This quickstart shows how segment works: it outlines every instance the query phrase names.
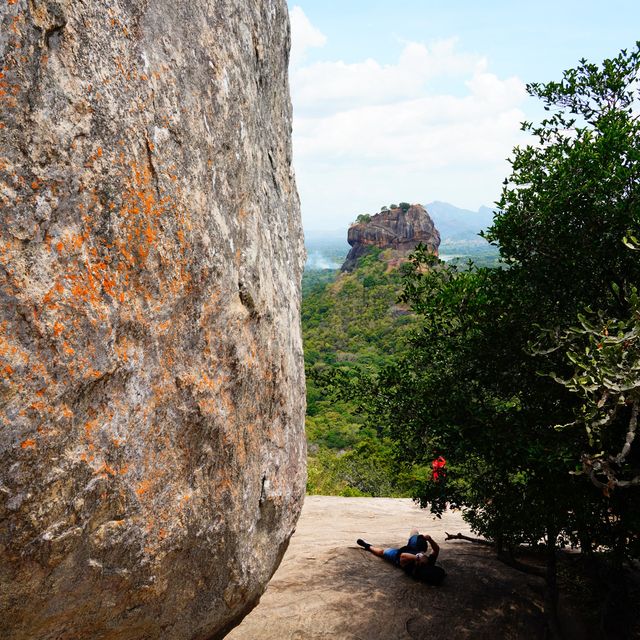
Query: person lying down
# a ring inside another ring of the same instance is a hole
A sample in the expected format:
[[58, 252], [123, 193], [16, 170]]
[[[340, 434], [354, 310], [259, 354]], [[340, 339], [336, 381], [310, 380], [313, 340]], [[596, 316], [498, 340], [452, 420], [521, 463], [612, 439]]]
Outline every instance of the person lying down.
[[375, 547], [361, 539], [356, 540], [357, 544], [376, 556], [380, 557], [397, 567], [401, 568], [411, 577], [431, 585], [440, 585], [446, 576], [445, 570], [436, 564], [440, 549], [438, 544], [428, 535], [420, 534], [417, 529], [413, 529], [406, 545], [399, 548], [391, 548]]

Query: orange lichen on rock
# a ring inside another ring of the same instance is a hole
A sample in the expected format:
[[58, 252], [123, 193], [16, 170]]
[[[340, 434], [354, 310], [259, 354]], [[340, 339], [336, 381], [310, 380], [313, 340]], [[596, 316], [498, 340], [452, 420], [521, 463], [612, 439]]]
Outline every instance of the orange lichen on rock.
[[138, 496], [142, 496], [148, 492], [151, 486], [151, 484], [149, 480], [144, 480], [138, 484], [136, 488], [136, 493]]
[[20, 445], [22, 449], [33, 448], [35, 448], [36, 444], [36, 441], [32, 439], [25, 439]]
[[29, 406], [31, 409], [41, 414], [47, 411], [48, 407], [45, 402], [39, 400], [31, 403]]
[[66, 340], [65, 340], [62, 345], [63, 352], [68, 356], [72, 356], [75, 354], [75, 350], [70, 346]]
[[61, 408], [61, 414], [64, 418], [69, 419], [73, 418], [74, 414], [72, 410], [67, 406], [69, 405], [63, 404]]
[[106, 463], [103, 463], [99, 468], [94, 471], [94, 475], [101, 475], [105, 477], [114, 476], [117, 474], [116, 470], [112, 467]]
[[137, 254], [142, 264], [146, 261], [151, 248], [155, 245], [158, 235], [157, 221], [170, 205], [167, 198], [158, 198], [151, 170], [147, 165], [141, 165], [134, 162], [129, 165], [130, 174], [129, 183], [123, 194], [123, 198], [120, 214], [126, 226], [126, 245], [120, 240], [119, 245], [120, 252], [131, 265], [138, 263], [132, 251]]
[[93, 436], [93, 431], [98, 427], [98, 421], [95, 419], [86, 422], [84, 426], [85, 436], [90, 442]]

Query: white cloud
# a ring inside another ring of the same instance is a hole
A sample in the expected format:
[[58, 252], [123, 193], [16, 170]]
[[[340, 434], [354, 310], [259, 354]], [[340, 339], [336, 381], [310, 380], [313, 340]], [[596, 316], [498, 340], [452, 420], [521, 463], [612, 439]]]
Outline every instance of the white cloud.
[[437, 78], [463, 76], [472, 73], [480, 73], [486, 68], [486, 61], [482, 58], [455, 51], [455, 39], [435, 42], [430, 48], [420, 43], [406, 43], [396, 64], [382, 65], [370, 58], [358, 63], [348, 64], [341, 61], [321, 62], [306, 67], [292, 68], [292, 89], [294, 101], [297, 108], [332, 109], [357, 105], [389, 103], [422, 95], [429, 86], [429, 81]]
[[292, 68], [301, 63], [304, 59], [308, 49], [313, 48], [322, 47], [326, 42], [326, 37], [320, 30], [313, 26], [300, 6], [294, 6], [290, 12], [290, 17], [292, 37], [291, 56], [290, 56]]
[[521, 142], [520, 122], [526, 118], [522, 109], [526, 96], [524, 83], [516, 77], [501, 79], [490, 71], [485, 57], [459, 50], [455, 38], [429, 44], [406, 42], [394, 64], [382, 64], [372, 58], [356, 63], [329, 61], [291, 68], [291, 81], [294, 110], [294, 155], [306, 225], [310, 227], [331, 226], [327, 212], [334, 211], [336, 216], [376, 209], [387, 200], [402, 199], [418, 202], [441, 200], [472, 208], [491, 203], [498, 196], [502, 180], [508, 173], [507, 157], [515, 144]]

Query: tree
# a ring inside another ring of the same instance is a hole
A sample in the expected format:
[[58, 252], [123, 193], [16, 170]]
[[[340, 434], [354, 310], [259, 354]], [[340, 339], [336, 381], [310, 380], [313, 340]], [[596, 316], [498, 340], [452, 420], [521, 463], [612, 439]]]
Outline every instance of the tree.
[[637, 282], [640, 275], [638, 255], [624, 249], [622, 241], [628, 230], [637, 228], [639, 220], [640, 132], [637, 111], [639, 99], [640, 42], [632, 52], [623, 51], [615, 58], [604, 61], [600, 67], [582, 60], [577, 68], [564, 72], [563, 81], [528, 85], [529, 94], [541, 99], [550, 116], [538, 125], [524, 123], [523, 128], [535, 137], [537, 144], [514, 149], [511, 174], [506, 181], [498, 207], [499, 212], [486, 236], [489, 241], [499, 244], [502, 259], [508, 264], [519, 266], [525, 287], [543, 290], [544, 314], [551, 313], [554, 321], [575, 320], [577, 312], [586, 304], [623, 307], [623, 299], [611, 290], [611, 282], [621, 287], [626, 280]]
[[[629, 322], [610, 320], [615, 333], [632, 331], [633, 305], [629, 293], [640, 280], [638, 255], [623, 245], [623, 236], [640, 225], [640, 138], [637, 113], [640, 45], [598, 66], [582, 60], [577, 68], [565, 72], [562, 82], [528, 85], [529, 94], [542, 100], [550, 115], [538, 125], [524, 124], [536, 143], [513, 151], [511, 175], [507, 178], [487, 240], [498, 245], [506, 269], [471, 269], [464, 272], [436, 263], [419, 248], [406, 275], [404, 298], [423, 319], [423, 326], [413, 339], [412, 349], [360, 392], [372, 419], [395, 440], [398, 465], [415, 473], [414, 494], [438, 513], [448, 504], [462, 507], [473, 528], [503, 547], [544, 539], [546, 545], [549, 619], [552, 623], [557, 593], [555, 563], [557, 545], [579, 544], [585, 553], [595, 547], [612, 549], [618, 569], [625, 555], [637, 554], [638, 490], [619, 491], [620, 482], [596, 488], [582, 476], [584, 460], [599, 461], [597, 445], [613, 442], [622, 428], [627, 435], [635, 430], [636, 413], [634, 400], [619, 407], [620, 394], [610, 422], [602, 423], [602, 441], [584, 429], [555, 427], [574, 422], [581, 412], [588, 418], [614, 400], [611, 387], [601, 408], [604, 386], [589, 390], [577, 370], [589, 365], [567, 339], [596, 340], [592, 322], [583, 322], [581, 330], [570, 332], [580, 314], [601, 318], [627, 318]], [[593, 362], [602, 375], [621, 365], [635, 371], [635, 342], [603, 340], [602, 358]], [[428, 471], [432, 459], [443, 452], [450, 467], [445, 481], [435, 481]], [[565, 337], [548, 349], [537, 348], [541, 335]], [[588, 360], [598, 346], [579, 343]], [[632, 464], [628, 445], [623, 462]]]
[[562, 81], [529, 86], [530, 93], [542, 99], [550, 116], [537, 126], [527, 123], [523, 126], [537, 138], [537, 144], [514, 151], [513, 171], [504, 188], [498, 207], [503, 210], [486, 236], [500, 245], [502, 258], [516, 269], [524, 296], [539, 299], [537, 321], [546, 337], [556, 336], [555, 343], [541, 369], [574, 394], [573, 419], [560, 424], [584, 425], [587, 440], [575, 453], [582, 471], [609, 500], [609, 508], [615, 515], [615, 539], [609, 541], [619, 566], [627, 553], [638, 554], [637, 513], [640, 497], [640, 453], [634, 441], [638, 408], [638, 353], [635, 337], [638, 325], [636, 288], [640, 280], [640, 260], [633, 232], [640, 227], [640, 43], [598, 66], [582, 60], [577, 68], [565, 72]]
[[623, 296], [629, 305], [629, 313], [622, 319], [605, 317], [602, 311], [588, 315], [580, 314], [578, 325], [567, 329], [559, 336], [546, 332], [555, 349], [562, 349], [575, 368], [570, 377], [563, 379], [551, 373], [551, 377], [571, 391], [577, 394], [581, 401], [574, 421], [556, 428], [567, 428], [581, 426], [586, 429], [591, 451], [582, 453], [583, 470], [595, 486], [608, 494], [613, 490], [640, 487], [640, 458], [637, 444], [634, 449], [640, 403], [640, 299], [635, 285]]
[[[588, 509], [575, 509], [576, 495], [589, 502], [587, 486], [569, 472], [575, 469], [574, 452], [587, 439], [580, 430], [559, 434], [548, 426], [570, 419], [571, 395], [552, 380], [536, 374], [541, 361], [525, 363], [527, 345], [534, 334], [529, 315], [535, 307], [533, 300], [523, 301], [513, 270], [477, 269], [461, 271], [437, 262], [422, 248], [413, 257], [413, 268], [407, 271], [404, 298], [423, 319], [423, 326], [412, 342], [412, 349], [401, 359], [383, 370], [365, 398], [372, 418], [382, 424], [394, 442], [400, 471], [415, 478], [413, 492], [422, 504], [439, 514], [448, 506], [460, 507], [475, 531], [495, 541], [498, 548], [507, 553], [522, 543], [534, 545], [546, 539], [548, 551], [551, 617], [555, 595], [555, 552], [557, 544], [575, 543], [598, 523], [607, 507], [602, 497], [595, 496]], [[448, 471], [445, 481], [433, 480], [430, 462], [442, 453], [448, 459]]]

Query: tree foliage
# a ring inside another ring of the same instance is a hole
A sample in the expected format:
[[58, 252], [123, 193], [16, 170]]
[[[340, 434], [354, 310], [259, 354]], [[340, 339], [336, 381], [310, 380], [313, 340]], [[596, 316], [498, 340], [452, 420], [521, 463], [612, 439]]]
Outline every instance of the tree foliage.
[[524, 123], [523, 128], [534, 136], [536, 144], [514, 149], [511, 174], [506, 181], [498, 206], [500, 211], [487, 235], [490, 241], [498, 242], [503, 261], [520, 267], [531, 290], [547, 283], [540, 302], [554, 318], [576, 317], [576, 309], [586, 304], [611, 304], [611, 282], [620, 285], [628, 278], [636, 282], [640, 269], [637, 254], [624, 250], [621, 241], [630, 228], [636, 228], [638, 212], [638, 178], [640, 167], [640, 131], [638, 116], [640, 54], [636, 48], [598, 66], [582, 60], [577, 68], [564, 72], [563, 81], [528, 85], [529, 94], [540, 99], [550, 115], [538, 125]]
[[[404, 299], [423, 320], [408, 352], [382, 370], [375, 381], [354, 381], [370, 417], [394, 440], [398, 465], [425, 473], [415, 475], [414, 494], [438, 514], [448, 505], [462, 507], [475, 530], [496, 541], [499, 546], [544, 542], [547, 549], [549, 594], [554, 602], [556, 545], [579, 544], [583, 551], [610, 549], [619, 568], [625, 557], [639, 554], [640, 492], [637, 488], [638, 445], [634, 443], [638, 409], [637, 287], [640, 282], [640, 263], [631, 234], [640, 227], [640, 153], [639, 96], [640, 42], [635, 48], [597, 66], [583, 60], [559, 82], [528, 85], [529, 94], [541, 99], [549, 115], [540, 123], [522, 125], [534, 137], [531, 145], [513, 150], [511, 175], [507, 178], [487, 240], [498, 245], [506, 269], [456, 269], [436, 262], [420, 248], [406, 277]], [[434, 479], [428, 471], [432, 459], [441, 454], [449, 460], [446, 479]]]
[[638, 321], [636, 285], [640, 282], [640, 264], [635, 237], [628, 235], [640, 225], [640, 47], [603, 62], [600, 66], [581, 60], [579, 66], [564, 73], [563, 81], [530, 85], [529, 92], [542, 100], [550, 116], [537, 126], [527, 123], [523, 126], [537, 138], [539, 144], [515, 150], [512, 171], [499, 204], [505, 213], [497, 217], [487, 237], [500, 243], [503, 259], [519, 268], [523, 283], [538, 299], [543, 315], [539, 324], [546, 328], [546, 335], [555, 334], [558, 351], [573, 371], [568, 377], [554, 375], [556, 381], [582, 398], [573, 415], [587, 430], [588, 444], [580, 451], [584, 471], [604, 493], [615, 488], [640, 486], [640, 456], [631, 453], [638, 409], [636, 368], [640, 366], [634, 336]]

